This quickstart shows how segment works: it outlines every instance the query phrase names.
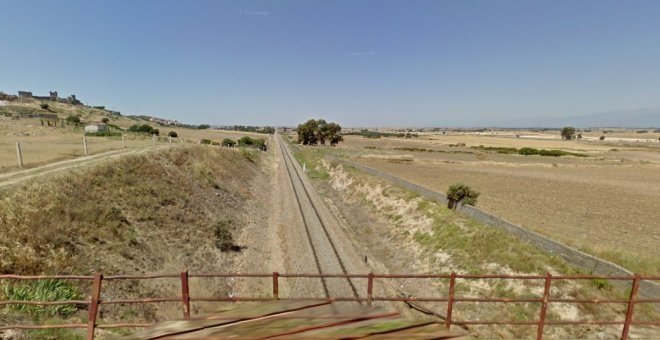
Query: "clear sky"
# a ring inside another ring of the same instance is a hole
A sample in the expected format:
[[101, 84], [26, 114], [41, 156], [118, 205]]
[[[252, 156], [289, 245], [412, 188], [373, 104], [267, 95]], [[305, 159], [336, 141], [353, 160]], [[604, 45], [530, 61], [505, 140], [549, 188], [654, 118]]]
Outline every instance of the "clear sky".
[[86, 104], [107, 106], [128, 114], [146, 114], [193, 123], [275, 125], [291, 125], [319, 116], [346, 126], [418, 126], [447, 125], [542, 116], [567, 116], [618, 110], [660, 107], [660, 1], [555, 0], [551, 1], [416, 1], [412, 0], [390, 1], [312, 1], [242, 1], [162, 0], [62, 1], [3, 0], [0, 4], [0, 91], [31, 90], [39, 95], [57, 89], [62, 97], [74, 93]]

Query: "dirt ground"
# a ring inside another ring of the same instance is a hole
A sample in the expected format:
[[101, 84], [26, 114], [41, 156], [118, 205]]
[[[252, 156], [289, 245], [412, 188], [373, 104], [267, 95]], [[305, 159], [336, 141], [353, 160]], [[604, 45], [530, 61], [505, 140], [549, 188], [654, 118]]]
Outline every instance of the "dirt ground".
[[[535, 140], [472, 135], [468, 136], [434, 136], [415, 139], [384, 138], [374, 139], [348, 136], [341, 150], [364, 164], [390, 173], [435, 190], [443, 192], [453, 183], [462, 181], [482, 193], [477, 205], [485, 210], [503, 218], [577, 247], [607, 258], [636, 271], [658, 274], [660, 234], [656, 221], [660, 220], [660, 150], [648, 145], [631, 147], [623, 146], [613, 152], [608, 144], [576, 141]], [[560, 149], [588, 154], [586, 158], [509, 155], [477, 150], [469, 147], [478, 145], [504, 147], [531, 147], [549, 149]], [[414, 148], [431, 149], [435, 152], [424, 151], [396, 150], [398, 148]], [[447, 144], [465, 143], [467, 147], [451, 147]], [[405, 162], [397, 158], [406, 155]]]

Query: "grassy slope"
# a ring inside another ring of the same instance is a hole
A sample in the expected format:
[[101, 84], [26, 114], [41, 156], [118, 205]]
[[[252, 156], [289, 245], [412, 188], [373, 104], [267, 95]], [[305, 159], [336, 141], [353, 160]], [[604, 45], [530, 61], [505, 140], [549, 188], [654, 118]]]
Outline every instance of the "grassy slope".
[[105, 256], [94, 256], [93, 253], [109, 252], [124, 257], [135, 255], [143, 261], [135, 261], [133, 269], [126, 266], [116, 271], [145, 270], [156, 270], [160, 261], [147, 262], [149, 238], [155, 232], [195, 230], [210, 221], [223, 218], [249, 198], [248, 186], [251, 177], [256, 175], [258, 167], [239, 152], [224, 149], [194, 146], [173, 149], [163, 152], [127, 157], [106, 165], [57, 177], [45, 183], [37, 182], [22, 187], [10, 196], [3, 199], [0, 208], [0, 223], [5, 231], [0, 239], [0, 270], [4, 273], [30, 274], [47, 273], [88, 273], [107, 268], [116, 260]]
[[[0, 269], [2, 273], [25, 274], [73, 273], [86, 274], [95, 272], [116, 273], [175, 272], [186, 268], [193, 271], [213, 271], [230, 264], [231, 255], [222, 253], [217, 249], [213, 225], [221, 221], [228, 221], [234, 232], [247, 221], [246, 206], [250, 206], [252, 180], [261, 173], [257, 154], [213, 147], [185, 146], [137, 156], [129, 156], [102, 166], [77, 171], [44, 181], [24, 185], [0, 202]], [[176, 295], [176, 283], [170, 287], [164, 283], [142, 281], [110, 286], [105, 298], [136, 296]], [[106, 319], [122, 320], [126, 317], [135, 316], [148, 320], [156, 315], [155, 306], [148, 306], [137, 310], [123, 308], [121, 313], [106, 312]], [[200, 294], [222, 294], [222, 283], [212, 283]], [[88, 287], [84, 285], [80, 287], [86, 295]], [[6, 313], [2, 319], [10, 317]]]

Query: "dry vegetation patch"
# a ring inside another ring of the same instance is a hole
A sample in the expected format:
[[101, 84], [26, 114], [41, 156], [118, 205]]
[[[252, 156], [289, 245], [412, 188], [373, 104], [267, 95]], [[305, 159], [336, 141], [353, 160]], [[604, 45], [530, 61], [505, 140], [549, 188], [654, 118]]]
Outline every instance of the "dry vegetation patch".
[[[407, 190], [349, 167], [334, 164], [323, 159], [326, 154], [350, 154], [343, 150], [328, 148], [304, 148], [297, 148], [296, 157], [301, 163], [306, 163], [311, 177], [321, 193], [332, 201], [369, 258], [369, 263], [376, 272], [388, 271], [392, 273], [446, 273], [453, 271], [462, 274], [542, 274], [547, 271], [556, 274], [568, 274], [581, 272], [560, 259], [542, 251], [501, 230], [481, 224]], [[512, 280], [481, 279], [457, 281], [456, 295], [471, 297], [538, 298], [543, 295], [543, 282], [539, 280]], [[534, 303], [503, 304], [499, 303], [458, 303], [454, 310], [454, 319], [507, 320], [532, 321], [538, 318], [539, 305]], [[626, 298], [626, 292], [615, 288], [606, 280], [587, 281], [554, 281], [551, 295], [556, 298], [587, 298], [600, 299]], [[619, 320], [625, 315], [625, 305], [602, 305], [551, 303], [547, 313], [550, 320], [606, 319]], [[572, 327], [554, 326], [546, 328], [546, 336], [562, 338], [617, 338], [620, 334], [620, 327], [602, 326], [578, 326]], [[447, 297], [449, 280], [422, 280], [400, 279], [393, 282], [402, 295]], [[470, 334], [481, 337], [528, 338], [534, 336], [535, 327], [505, 326], [490, 327], [470, 326]], [[657, 319], [657, 315], [648, 304], [640, 304], [635, 319]], [[446, 304], [426, 303], [426, 307], [441, 314], [445, 313]], [[636, 327], [633, 331], [637, 337], [647, 337], [653, 333], [652, 329]], [[397, 164], [381, 159], [369, 161], [405, 168], [415, 167], [417, 164]]]
[[[452, 183], [462, 182], [482, 193], [478, 206], [495, 215], [621, 265], [633, 271], [648, 274], [659, 274], [660, 256], [657, 245], [660, 240], [660, 229], [656, 228], [660, 215], [657, 202], [660, 198], [660, 150], [653, 144], [619, 145], [615, 148], [611, 145], [599, 142], [549, 140], [498, 136], [462, 135], [421, 135], [418, 139], [384, 138], [376, 141], [349, 135], [341, 146], [343, 154], [369, 166], [439, 192], [445, 192]], [[562, 150], [563, 156], [526, 155], [530, 147], [539, 150]], [[390, 160], [412, 156], [411, 162], [395, 162]], [[449, 146], [464, 143], [465, 147]], [[588, 155], [579, 157], [570, 154]]]
[[[2, 199], [0, 206], [0, 225], [3, 231], [0, 241], [0, 272], [16, 274], [64, 274], [174, 272], [186, 269], [197, 272], [229, 271], [241, 247], [232, 236], [240, 233], [243, 226], [265, 214], [254, 198], [255, 181], [262, 173], [259, 158], [249, 160], [237, 150], [199, 146], [186, 146], [126, 157], [100, 166], [75, 171], [24, 185]], [[180, 289], [176, 281], [158, 280], [134, 281], [110, 281], [104, 289], [104, 299], [159, 296], [176, 296]], [[180, 317], [179, 307], [147, 305], [134, 308], [104, 307], [101, 314], [105, 321], [151, 321], [165, 317]], [[223, 295], [231, 288], [224, 279], [191, 281], [191, 289], [198, 296]], [[88, 294], [88, 285], [79, 286], [81, 292]]]

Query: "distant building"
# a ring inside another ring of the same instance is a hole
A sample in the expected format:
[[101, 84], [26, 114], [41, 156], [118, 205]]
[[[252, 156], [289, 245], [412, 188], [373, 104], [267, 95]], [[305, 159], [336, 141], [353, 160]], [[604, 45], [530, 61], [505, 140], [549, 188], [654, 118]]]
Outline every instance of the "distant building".
[[72, 95], [66, 98], [62, 98], [58, 97], [58, 91], [49, 91], [49, 96], [36, 96], [31, 93], [33, 92], [25, 91], [18, 91], [18, 98], [22, 100], [31, 99], [56, 102], [65, 103], [73, 105], [82, 105], [82, 102], [76, 98], [76, 95]]
[[19, 99], [31, 99], [33, 97], [32, 92], [24, 91], [18, 91], [18, 95]]
[[85, 132], [103, 132], [108, 131], [108, 126], [105, 124], [91, 124], [86, 126], [85, 127]]

